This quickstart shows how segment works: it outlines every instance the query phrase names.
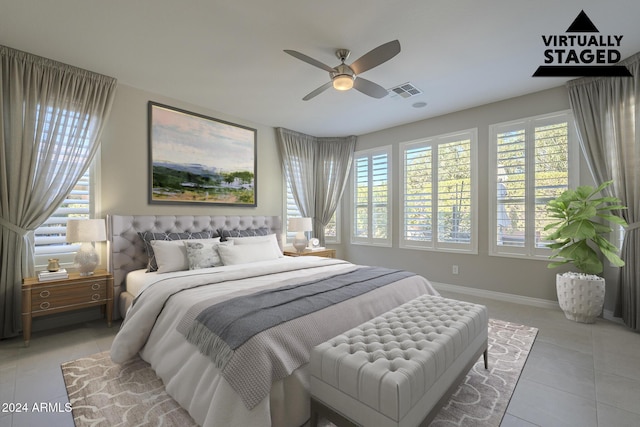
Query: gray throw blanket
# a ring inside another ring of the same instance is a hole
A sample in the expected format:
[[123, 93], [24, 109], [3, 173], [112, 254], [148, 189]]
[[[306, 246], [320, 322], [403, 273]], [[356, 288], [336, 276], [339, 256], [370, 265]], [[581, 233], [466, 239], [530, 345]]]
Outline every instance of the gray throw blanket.
[[285, 322], [314, 312], [368, 292], [391, 283], [415, 275], [409, 272], [378, 267], [362, 267], [355, 270], [274, 289], [268, 289], [254, 294], [237, 297], [206, 308], [199, 313], [186, 334], [187, 340], [198, 347], [201, 352], [210, 357], [218, 369], [224, 369], [238, 347], [257, 334]]

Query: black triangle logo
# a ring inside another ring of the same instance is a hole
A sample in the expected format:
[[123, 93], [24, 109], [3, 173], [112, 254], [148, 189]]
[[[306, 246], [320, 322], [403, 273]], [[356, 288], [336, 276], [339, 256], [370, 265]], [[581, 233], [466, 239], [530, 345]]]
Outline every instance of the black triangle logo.
[[583, 10], [582, 10], [570, 26], [566, 31], [567, 33], [574, 32], [588, 33], [591, 32], [599, 32], [599, 31], [590, 19]]

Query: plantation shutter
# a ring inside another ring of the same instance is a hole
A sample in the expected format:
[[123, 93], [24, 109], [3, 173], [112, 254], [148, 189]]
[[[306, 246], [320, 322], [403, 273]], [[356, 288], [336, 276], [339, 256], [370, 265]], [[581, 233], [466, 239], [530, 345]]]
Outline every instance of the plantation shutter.
[[390, 222], [390, 184], [389, 180], [390, 172], [390, 147], [371, 151], [355, 153], [354, 187], [354, 217], [352, 239], [353, 243], [363, 243], [387, 245], [391, 245]]
[[546, 247], [547, 242], [543, 240], [549, 232], [544, 232], [544, 227], [555, 221], [548, 217], [546, 206], [549, 201], [556, 198], [563, 192], [569, 188], [568, 152], [569, 126], [569, 121], [556, 119], [550, 122], [546, 121], [538, 122], [535, 128], [535, 182], [534, 186], [535, 200], [535, 208], [534, 212], [535, 222], [535, 243], [537, 248]]
[[432, 147], [428, 145], [409, 148], [405, 151], [404, 198], [404, 227], [403, 234], [405, 240], [415, 242], [432, 242], [432, 219], [433, 215], [432, 206], [432, 183], [433, 179], [432, 168]]
[[470, 244], [471, 239], [471, 221], [472, 217], [471, 188], [471, 139], [463, 139], [455, 141], [438, 144], [437, 170], [438, 178], [437, 184], [438, 228], [438, 243]]
[[[292, 218], [301, 218], [302, 216], [293, 196], [289, 180], [286, 180], [286, 217], [285, 228], [288, 224], [288, 220]], [[297, 232], [287, 230], [287, 242], [292, 242]]]
[[474, 191], [477, 185], [475, 178], [475, 157], [473, 153], [477, 139], [477, 130], [468, 130], [400, 144], [400, 149], [403, 157], [402, 166], [403, 191], [402, 196], [402, 234], [400, 238], [400, 247], [411, 249], [423, 249], [473, 252], [477, 250], [476, 230], [474, 225], [476, 221]]
[[543, 228], [552, 221], [548, 216], [546, 204], [568, 188], [577, 175], [576, 157], [569, 154], [574, 152], [576, 143], [573, 128], [572, 116], [567, 112], [560, 112], [491, 126], [490, 131], [495, 148], [495, 191], [492, 202], [492, 232], [494, 236], [491, 253], [510, 255], [535, 256], [549, 256], [549, 251], [545, 240], [546, 233]]
[[39, 266], [46, 265], [47, 258], [59, 258], [61, 265], [72, 263], [75, 254], [81, 245], [78, 243], [70, 244], [66, 242], [66, 229], [68, 218], [90, 219], [90, 174], [88, 170], [76, 184], [71, 192], [60, 206], [56, 210], [41, 226], [36, 229], [34, 234], [36, 265]]
[[526, 135], [525, 128], [520, 124], [515, 124], [511, 129], [507, 129], [497, 135], [497, 160], [498, 164], [497, 175], [497, 204], [496, 227], [498, 231], [498, 244], [503, 246], [524, 247], [525, 241], [525, 226], [527, 218], [527, 213], [525, 201], [527, 160], [526, 151]]

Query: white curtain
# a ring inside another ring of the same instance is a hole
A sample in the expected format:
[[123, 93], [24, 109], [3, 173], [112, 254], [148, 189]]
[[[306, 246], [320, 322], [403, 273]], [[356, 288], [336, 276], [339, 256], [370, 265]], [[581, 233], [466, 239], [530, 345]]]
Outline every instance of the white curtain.
[[585, 78], [572, 81], [567, 84], [571, 108], [574, 114], [582, 147], [597, 183], [613, 180], [611, 194], [621, 199], [628, 209], [620, 211], [620, 215], [626, 220], [629, 226], [626, 230], [621, 255], [625, 263], [620, 272], [620, 284], [617, 296], [615, 315], [621, 317], [630, 328], [640, 332], [640, 239], [640, 133], [637, 127], [640, 123], [640, 52], [618, 64], [627, 66], [633, 77], [619, 77]]
[[314, 226], [322, 247], [325, 243], [325, 228], [335, 212], [342, 197], [352, 164], [357, 137], [353, 136], [342, 138], [318, 138], [316, 146], [316, 169], [315, 176], [316, 180], [315, 222]]
[[311, 218], [314, 216], [315, 198], [314, 200], [315, 188], [314, 164], [315, 156], [315, 137], [303, 134], [283, 128], [276, 128], [283, 171], [286, 179], [290, 186], [296, 204], [302, 216]]
[[45, 221], [61, 203], [87, 169], [98, 147], [98, 141], [111, 108], [116, 86], [115, 79], [0, 45], [0, 284], [0, 337], [14, 336], [21, 330], [21, 284], [23, 277], [34, 276], [33, 231]]
[[343, 138], [337, 137], [316, 137], [282, 128], [277, 128], [278, 143], [284, 175], [291, 188], [293, 196], [302, 216], [313, 218], [314, 235], [319, 239], [322, 246], [325, 242], [325, 228], [334, 214], [343, 193], [350, 171], [357, 137], [351, 136]]

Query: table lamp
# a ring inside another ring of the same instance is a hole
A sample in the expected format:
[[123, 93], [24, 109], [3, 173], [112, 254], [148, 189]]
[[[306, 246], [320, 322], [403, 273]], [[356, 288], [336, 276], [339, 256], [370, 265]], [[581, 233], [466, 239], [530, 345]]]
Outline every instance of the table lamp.
[[288, 230], [297, 232], [293, 242], [294, 247], [298, 253], [302, 253], [307, 246], [308, 242], [307, 238], [305, 234], [306, 231], [312, 231], [312, 218], [290, 218], [288, 221]]
[[76, 267], [82, 276], [87, 276], [92, 275], [99, 262], [99, 256], [94, 247], [93, 242], [102, 241], [106, 241], [106, 231], [104, 219], [69, 219], [67, 223], [66, 241], [72, 243], [82, 243], [74, 259]]

